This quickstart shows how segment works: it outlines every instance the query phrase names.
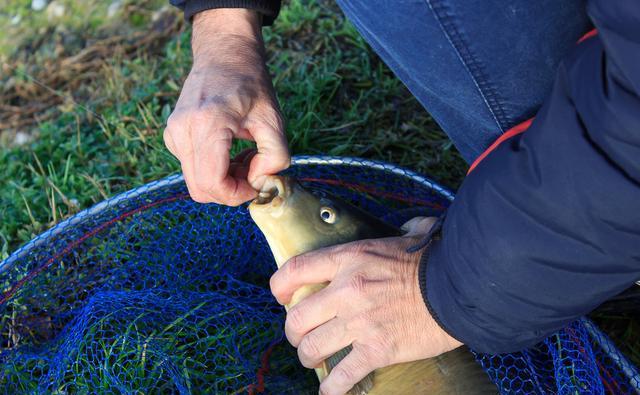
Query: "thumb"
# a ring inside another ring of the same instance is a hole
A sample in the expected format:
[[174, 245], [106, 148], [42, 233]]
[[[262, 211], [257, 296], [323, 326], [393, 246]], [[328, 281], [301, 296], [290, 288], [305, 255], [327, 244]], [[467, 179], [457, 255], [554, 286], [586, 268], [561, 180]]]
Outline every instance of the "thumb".
[[409, 237], [419, 235], [427, 234], [438, 219], [435, 217], [415, 217], [405, 223], [401, 226], [401, 230], [408, 232], [402, 236]]
[[257, 146], [257, 153], [251, 158], [247, 180], [255, 190], [261, 190], [265, 181], [266, 176], [275, 174], [289, 167], [290, 163], [290, 155], [288, 150], [286, 136], [281, 132], [270, 128], [266, 128], [252, 133]]

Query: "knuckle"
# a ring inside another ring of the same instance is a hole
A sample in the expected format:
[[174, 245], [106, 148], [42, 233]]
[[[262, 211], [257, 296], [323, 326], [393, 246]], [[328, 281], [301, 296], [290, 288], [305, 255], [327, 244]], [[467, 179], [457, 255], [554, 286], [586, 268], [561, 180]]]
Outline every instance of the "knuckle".
[[292, 307], [287, 314], [286, 323], [288, 323], [287, 327], [291, 331], [293, 335], [296, 335], [303, 331], [304, 325], [304, 315], [305, 313], [300, 305], [295, 305], [297, 306]]
[[306, 335], [302, 340], [298, 348], [299, 357], [303, 365], [308, 368], [312, 368], [315, 367], [320, 357], [321, 357], [320, 352], [319, 345], [316, 338], [311, 335]]
[[234, 134], [232, 130], [228, 127], [224, 127], [217, 130], [217, 138], [216, 138], [218, 141], [229, 142], [234, 138]]
[[171, 133], [171, 130], [169, 126], [167, 125], [163, 132], [163, 139], [165, 143], [166, 145], [168, 141]]
[[355, 245], [354, 252], [358, 254], [368, 254], [373, 250], [375, 250], [377, 244], [377, 240], [373, 239], [366, 239], [353, 244]]
[[378, 368], [389, 365], [392, 359], [391, 350], [389, 343], [384, 336], [382, 337], [376, 337], [372, 344], [360, 345], [359, 350], [363, 358], [363, 360], [372, 365], [372, 368]]
[[289, 278], [293, 278], [300, 272], [304, 271], [307, 264], [305, 256], [295, 256], [288, 261], [286, 268], [287, 268], [286, 273]]
[[331, 260], [341, 262], [349, 262], [351, 265], [363, 262], [362, 255], [367, 253], [369, 250], [370, 240], [363, 240], [361, 241], [353, 242], [342, 244], [332, 248], [330, 258]]
[[170, 136], [169, 131], [168, 129], [165, 129], [163, 133], [163, 140], [164, 144], [174, 156], [178, 157], [178, 152], [176, 152], [177, 148], [175, 145], [175, 143], [174, 139]]
[[278, 301], [279, 302], [281, 302], [282, 298], [282, 293], [280, 283], [281, 285], [279, 272], [276, 272], [270, 279], [270, 287], [271, 291], [274, 296]]
[[172, 116], [167, 120], [167, 125], [165, 129], [163, 134], [163, 138], [166, 144], [168, 139], [172, 140], [176, 145], [185, 148], [189, 148], [189, 151], [192, 151], [190, 142], [191, 138], [190, 131], [190, 125], [183, 116]]
[[289, 167], [291, 163], [291, 159], [289, 155], [282, 155], [276, 159], [276, 163], [277, 167], [282, 169], [283, 170]]
[[355, 272], [352, 276], [349, 281], [349, 290], [356, 295], [362, 295], [366, 294], [368, 287], [368, 280], [365, 274], [360, 272]]
[[174, 111], [169, 117], [167, 120], [166, 126], [165, 133], [171, 133], [179, 128], [182, 123], [182, 117]]
[[347, 368], [348, 367], [337, 365], [331, 372], [335, 377], [336, 382], [341, 384], [343, 386], [350, 386], [356, 382], [356, 378], [355, 376], [354, 369], [358, 367], [357, 365]]
[[369, 333], [375, 325], [374, 320], [370, 311], [364, 311], [358, 314], [353, 318], [351, 323], [353, 330], [357, 331], [361, 331], [366, 330], [367, 333]]
[[328, 380], [324, 380], [320, 383], [319, 390], [319, 394], [322, 395], [331, 395], [335, 393], [329, 384], [329, 382]]

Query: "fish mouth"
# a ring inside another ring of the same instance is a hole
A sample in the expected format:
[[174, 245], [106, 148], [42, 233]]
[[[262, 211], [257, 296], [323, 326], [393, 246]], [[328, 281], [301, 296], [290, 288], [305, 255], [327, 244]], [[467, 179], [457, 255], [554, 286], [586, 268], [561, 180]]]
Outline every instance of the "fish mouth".
[[262, 188], [258, 193], [258, 197], [252, 201], [252, 205], [260, 207], [280, 207], [291, 194], [293, 183], [289, 177], [279, 176], [268, 176], [265, 181]]

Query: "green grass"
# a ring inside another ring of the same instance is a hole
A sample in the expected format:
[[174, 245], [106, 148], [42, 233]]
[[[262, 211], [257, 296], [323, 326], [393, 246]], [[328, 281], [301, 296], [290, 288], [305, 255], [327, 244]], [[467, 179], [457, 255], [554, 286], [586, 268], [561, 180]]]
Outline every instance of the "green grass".
[[[161, 43], [130, 44], [140, 32], [144, 33], [165, 1], [125, 2], [125, 6], [136, 3], [134, 17], [109, 21], [103, 16], [108, 2], [97, 3], [90, 19], [71, 14], [54, 23], [43, 16], [26, 12], [30, 2], [10, 0], [0, 17], [6, 19], [17, 10], [24, 13], [19, 42], [5, 39], [13, 48], [0, 44], [0, 55], [4, 60], [1, 89], [0, 136], [0, 164], [5, 176], [0, 179], [0, 242], [2, 259], [22, 244], [61, 220], [110, 196], [179, 171], [179, 164], [164, 147], [161, 137], [165, 122], [177, 99], [182, 82], [190, 69], [189, 26], [155, 30], [169, 33], [159, 38]], [[330, 2], [293, 1], [283, 11], [276, 26], [265, 31], [270, 67], [279, 99], [288, 124], [287, 131], [292, 153], [364, 156], [402, 164], [433, 176], [454, 188], [464, 173], [465, 166], [446, 138], [406, 89], [381, 62]], [[146, 385], [154, 378], [137, 369], [144, 364], [131, 347], [123, 348], [122, 337], [137, 336], [137, 330], [124, 325], [120, 337], [99, 336], [101, 340], [82, 342], [87, 347], [99, 347], [106, 363], [105, 370], [87, 363], [80, 352], [70, 373], [93, 384], [105, 378], [99, 373], [126, 365], [125, 373]], [[26, 386], [33, 385], [40, 371], [47, 371], [46, 360], [28, 359], [15, 365], [5, 366], [9, 379]], [[225, 375], [200, 377], [199, 366], [184, 366], [191, 380], [226, 381]], [[212, 333], [199, 341], [211, 348], [226, 333]], [[73, 72], [66, 72], [61, 65], [89, 50], [89, 54], [73, 64]], [[27, 135], [31, 141], [16, 145], [16, 133]], [[111, 361], [108, 355], [119, 355], [121, 360]], [[89, 339], [96, 334], [90, 331], [82, 335]], [[74, 281], [73, 275], [65, 275], [67, 281]], [[280, 366], [282, 375], [289, 368]], [[192, 349], [185, 345], [185, 354]]]
[[[64, 39], [71, 44], [57, 53], [56, 45], [43, 40], [37, 30], [24, 36], [23, 46], [36, 48], [30, 53], [19, 51], [9, 61], [8, 74], [3, 76], [4, 90], [36, 93], [12, 98], [11, 105], [25, 110], [37, 104], [42, 95], [58, 98], [53, 105], [35, 113], [44, 121], [22, 127], [5, 127], [1, 138], [0, 166], [6, 174], [0, 181], [0, 250], [3, 256], [60, 220], [109, 196], [179, 171], [179, 164], [162, 145], [161, 133], [190, 67], [189, 26], [184, 26], [161, 47], [148, 45], [126, 54], [117, 46], [110, 48], [114, 56], [104, 56], [96, 68], [77, 76], [66, 76], [69, 82], [59, 83], [56, 96], [29, 77], [45, 78], [64, 57], [73, 55], [101, 37], [110, 37], [114, 29], [112, 21], [96, 27], [92, 19], [83, 24], [71, 17]], [[450, 187], [457, 187], [467, 166], [425, 111], [368, 47], [352, 26], [343, 19], [329, 2], [311, 6], [307, 2], [293, 1], [283, 12], [277, 24], [265, 32], [271, 70], [279, 99], [288, 124], [287, 128], [292, 154], [351, 155], [386, 160], [426, 173]], [[138, 7], [142, 19], [150, 20], [161, 1], [149, 1]], [[34, 138], [30, 143], [19, 146], [11, 145], [15, 131], [26, 133]], [[142, 29], [133, 22], [123, 19], [124, 31], [132, 34]]]
[[[260, 354], [276, 337], [281, 328], [270, 324], [260, 312], [237, 301], [225, 304], [232, 300], [233, 296], [214, 293], [201, 293], [199, 299], [189, 301], [190, 294], [173, 294], [169, 299], [144, 291], [139, 293], [133, 292], [92, 303], [92, 314], [74, 322], [73, 336], [68, 333], [56, 345], [57, 356], [49, 354], [46, 349], [38, 352], [16, 351], [8, 354], [0, 367], [0, 385], [6, 389], [12, 388], [27, 393], [42, 391], [44, 385], [45, 391], [62, 394], [100, 390], [119, 393], [123, 386], [142, 394], [156, 394], [173, 393], [180, 384], [196, 393], [229, 393], [231, 389], [246, 394], [246, 384], [255, 380], [255, 364], [260, 362]], [[290, 348], [281, 352], [272, 363], [285, 363], [295, 358], [295, 351]], [[302, 377], [298, 376], [296, 382], [312, 387], [316, 380], [310, 371]], [[39, 381], [48, 372], [53, 379], [43, 383]], [[248, 363], [254, 364], [253, 369], [248, 368]], [[182, 296], [180, 302], [173, 299]]]
[[[164, 0], [124, 1], [121, 11], [114, 18], [105, 17], [110, 1], [61, 0], [67, 11], [61, 18], [48, 18], [45, 10], [35, 14], [30, 8], [30, 0], [5, 0], [0, 7], [0, 62], [0, 212], [0, 259], [7, 257], [11, 251], [61, 220], [110, 196], [179, 171], [179, 164], [163, 146], [162, 131], [190, 67], [189, 26], [183, 25], [176, 11], [158, 12], [167, 5]], [[461, 182], [467, 167], [455, 149], [426, 112], [374, 53], [330, 1], [290, 0], [283, 9], [275, 26], [265, 30], [270, 69], [286, 121], [292, 154], [321, 154], [358, 156], [389, 161], [424, 173], [454, 190]], [[610, 331], [636, 363], [640, 364], [637, 320], [623, 318]], [[26, 137], [28, 141], [17, 145], [16, 134]], [[67, 62], [78, 54], [82, 55], [77, 62]], [[20, 24], [10, 24], [20, 14]], [[144, 41], [152, 33], [157, 40]]]

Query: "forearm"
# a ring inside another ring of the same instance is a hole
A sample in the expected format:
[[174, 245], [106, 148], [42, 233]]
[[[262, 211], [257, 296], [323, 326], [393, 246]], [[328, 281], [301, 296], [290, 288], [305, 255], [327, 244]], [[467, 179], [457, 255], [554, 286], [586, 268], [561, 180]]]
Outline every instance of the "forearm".
[[261, 33], [260, 15], [255, 11], [244, 9], [212, 9], [197, 14], [194, 18], [192, 37], [192, 46], [194, 65], [197, 66], [201, 63], [229, 64], [244, 68], [248, 65], [253, 65], [264, 62], [264, 46]]
[[640, 241], [640, 180], [640, 58], [640, 13], [635, 8], [592, 1], [589, 11], [601, 35], [580, 45], [562, 66], [551, 96], [540, 111], [529, 130], [506, 141], [487, 156], [465, 181], [445, 221], [442, 240], [435, 243], [423, 260], [424, 296], [443, 327], [455, 337], [479, 351], [493, 353], [513, 351], [532, 345], [631, 285], [640, 277], [640, 259], [636, 253]]

